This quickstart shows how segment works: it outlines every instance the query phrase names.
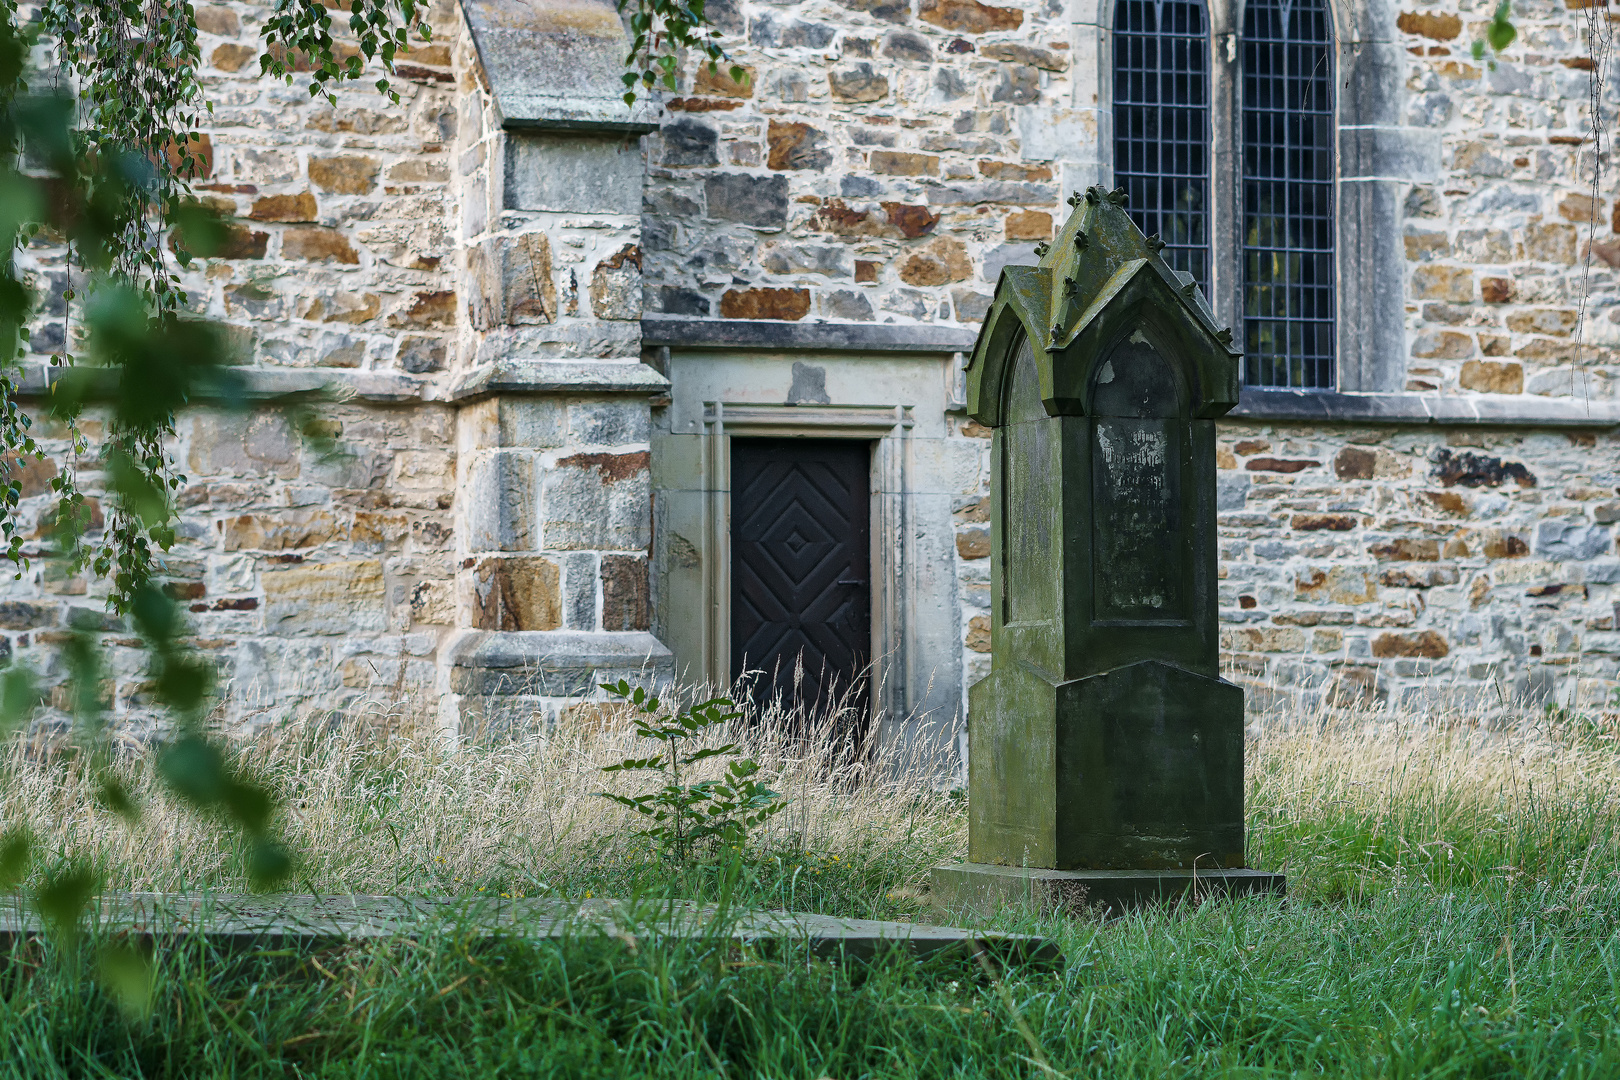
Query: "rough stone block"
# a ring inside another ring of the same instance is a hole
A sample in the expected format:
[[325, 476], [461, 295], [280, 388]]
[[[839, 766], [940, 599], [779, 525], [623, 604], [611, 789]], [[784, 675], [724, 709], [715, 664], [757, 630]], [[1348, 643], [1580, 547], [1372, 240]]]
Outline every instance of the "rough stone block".
[[596, 555], [586, 553], [572, 553], [563, 557], [564, 579], [564, 620], [566, 628], [573, 630], [598, 630], [597, 599], [599, 579]]
[[611, 257], [597, 264], [592, 273], [590, 288], [592, 309], [597, 318], [608, 320], [638, 320], [641, 316], [641, 273], [642, 261], [639, 247], [632, 244], [623, 247]]
[[374, 187], [381, 164], [377, 159], [363, 155], [339, 155], [328, 157], [312, 157], [309, 162], [308, 173], [310, 180], [321, 190], [337, 194], [358, 195], [368, 194]]
[[463, 495], [466, 507], [464, 513], [469, 551], [528, 551], [536, 548], [538, 539], [535, 508], [536, 472], [533, 455], [524, 451], [500, 450], [481, 454], [469, 464]]
[[542, 482], [544, 548], [549, 551], [574, 550], [644, 551], [650, 543], [650, 455], [644, 451], [631, 453], [584, 453], [567, 456], [546, 472]]
[[729, 173], [706, 177], [704, 183], [708, 217], [766, 228], [780, 228], [786, 224], [787, 197], [787, 178], [783, 176], [760, 176], [744, 173]]
[[478, 561], [473, 571], [473, 628], [483, 630], [522, 631], [544, 631], [557, 629], [563, 624], [559, 566], [549, 559], [533, 557], [489, 558]]
[[913, 252], [899, 265], [899, 277], [908, 284], [921, 287], [937, 286], [968, 279], [972, 273], [972, 265], [961, 242], [951, 237], [940, 237], [918, 250]]
[[721, 318], [746, 319], [769, 319], [795, 321], [803, 318], [810, 310], [810, 292], [805, 289], [781, 288], [730, 289], [722, 295], [720, 308]]
[[1488, 361], [1468, 361], [1462, 365], [1459, 375], [1459, 387], [1485, 393], [1519, 394], [1524, 392], [1523, 368], [1520, 364]]
[[613, 400], [609, 401], [580, 401], [567, 403], [567, 426], [571, 441], [580, 446], [619, 446], [648, 443], [651, 432], [648, 408], [644, 402], [631, 400]]
[[826, 169], [832, 162], [832, 155], [826, 147], [826, 137], [824, 133], [806, 123], [778, 121], [772, 118], [767, 127], [767, 167], [773, 170], [813, 169], [818, 170]]
[[871, 64], [864, 62], [829, 71], [827, 77], [832, 96], [836, 100], [850, 102], [873, 102], [882, 100], [889, 95], [890, 84], [887, 78], [877, 73]]
[[926, 22], [957, 33], [977, 34], [1018, 29], [1023, 24], [1024, 12], [1018, 9], [988, 6], [973, 0], [921, 0], [918, 10], [919, 17]]
[[286, 230], [283, 234], [282, 245], [282, 258], [317, 262], [329, 260], [348, 265], [357, 265], [360, 261], [357, 253], [347, 237], [339, 230], [316, 226], [306, 226]]
[[475, 329], [489, 329], [498, 325], [533, 325], [553, 322], [557, 315], [557, 298], [550, 241], [545, 232], [533, 231], [516, 235], [491, 238], [469, 252], [469, 276], [476, 286], [477, 295], [471, 306], [471, 317]]
[[347, 562], [312, 564], [262, 572], [260, 578], [265, 597], [265, 626], [268, 631], [279, 634], [341, 634], [382, 631], [388, 623], [382, 563], [372, 559]]
[[647, 558], [637, 555], [603, 555], [601, 561], [602, 591], [602, 629], [606, 631], [648, 630], [650, 626], [650, 587]]
[[1577, 561], [1593, 559], [1608, 550], [1611, 539], [1610, 530], [1604, 526], [1563, 519], [1546, 519], [1537, 523], [1534, 548], [1536, 554], [1544, 558]]
[[299, 440], [281, 413], [260, 413], [249, 416], [202, 414], [193, 419], [187, 463], [193, 472], [206, 476], [225, 474], [256, 476], [274, 476], [289, 480], [299, 474], [298, 452]]
[[513, 210], [637, 215], [641, 212], [643, 168], [638, 140], [611, 136], [538, 132], [507, 132], [506, 137], [503, 208]]

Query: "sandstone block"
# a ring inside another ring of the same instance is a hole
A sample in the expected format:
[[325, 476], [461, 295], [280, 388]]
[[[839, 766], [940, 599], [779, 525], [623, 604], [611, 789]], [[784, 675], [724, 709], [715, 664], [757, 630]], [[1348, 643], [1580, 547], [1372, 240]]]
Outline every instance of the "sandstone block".
[[1028, 105], [1037, 102], [1040, 96], [1039, 72], [1034, 67], [1020, 64], [1001, 65], [997, 83], [992, 92], [991, 100], [1015, 105]]
[[1453, 566], [1399, 564], [1385, 569], [1380, 574], [1380, 584], [1393, 588], [1413, 588], [1424, 589], [1457, 583], [1460, 578], [1459, 570]]
[[1573, 332], [1578, 320], [1578, 314], [1575, 310], [1552, 308], [1536, 308], [1511, 313], [1506, 320], [1508, 328], [1516, 333], [1543, 334], [1555, 336], [1567, 336]]
[[1482, 298], [1486, 303], [1498, 304], [1511, 302], [1516, 294], [1516, 287], [1511, 279], [1499, 277], [1487, 277], [1480, 280]]
[[1293, 628], [1251, 627], [1222, 632], [1223, 646], [1234, 651], [1255, 652], [1304, 652], [1306, 645], [1306, 637], [1303, 631]]
[[1401, 12], [1397, 19], [1397, 27], [1405, 33], [1423, 36], [1439, 41], [1448, 41], [1456, 38], [1461, 33], [1461, 19], [1454, 13], [1412, 12]]
[[733, 98], [749, 98], [753, 96], [756, 81], [754, 68], [746, 65], [737, 65], [743, 68], [743, 78], [739, 81], [732, 78], [731, 64], [723, 63], [715, 65], [701, 61], [697, 66], [693, 86], [693, 92], [700, 95], [712, 95]]
[[645, 557], [638, 555], [603, 555], [601, 561], [602, 601], [602, 629], [606, 631], [632, 631], [649, 629], [651, 612], [648, 564]]
[[782, 288], [729, 289], [721, 298], [720, 313], [722, 318], [749, 319], [771, 319], [795, 321], [804, 317], [810, 311], [810, 292], [806, 289]]
[[585, 446], [617, 446], [645, 443], [650, 439], [650, 423], [648, 411], [644, 403], [628, 400], [570, 402], [567, 406], [566, 419], [569, 435], [575, 444]]
[[390, 317], [389, 324], [396, 328], [448, 328], [454, 325], [457, 299], [455, 292], [450, 290], [431, 290], [414, 293], [407, 306]]
[[767, 129], [767, 167], [773, 170], [813, 169], [820, 170], [828, 168], [832, 162], [832, 155], [826, 148], [826, 137], [821, 131], [805, 123], [779, 121], [771, 119]]
[[195, 22], [199, 32], [221, 37], [236, 37], [240, 31], [240, 24], [237, 12], [223, 5], [207, 4], [195, 7]]
[[1472, 271], [1462, 267], [1439, 265], [1422, 265], [1417, 267], [1412, 276], [1411, 295], [1416, 299], [1436, 299], [1457, 302], [1471, 302], [1474, 297], [1474, 276]]
[[1044, 163], [1020, 163], [980, 159], [977, 167], [980, 174], [993, 179], [1031, 182], [1052, 180], [1053, 176], [1050, 164]]
[[964, 643], [967, 649], [981, 653], [989, 653], [992, 649], [992, 626], [989, 617], [984, 615], [975, 615], [969, 620], [968, 629]]
[[1009, 241], [1049, 240], [1052, 236], [1053, 224], [1051, 214], [1041, 211], [1015, 211], [1006, 218], [1004, 224], [1004, 236]]
[[974, 560], [986, 558], [991, 554], [991, 538], [988, 528], [967, 528], [956, 531], [956, 547], [959, 556], [966, 560]]
[[1364, 569], [1348, 566], [1333, 566], [1326, 569], [1312, 568], [1296, 572], [1294, 587], [1296, 599], [1320, 602], [1324, 600], [1334, 603], [1352, 605], [1367, 603], [1377, 598], [1377, 587], [1370, 573]]
[[939, 172], [939, 158], [933, 155], [883, 150], [871, 152], [869, 159], [869, 166], [874, 173], [886, 175], [900, 175], [911, 176], [922, 175], [937, 176]]
[[857, 283], [876, 283], [880, 280], [882, 264], [876, 261], [864, 260], [856, 260], [854, 266], [854, 278]]
[[544, 631], [558, 629], [562, 623], [562, 612], [559, 567], [549, 559], [534, 557], [481, 559], [473, 570], [473, 629], [506, 631]]
[[1459, 374], [1459, 387], [1483, 393], [1520, 394], [1524, 388], [1523, 367], [1516, 363], [1471, 360], [1463, 364]]
[[284, 258], [311, 261], [335, 261], [342, 264], [359, 264], [359, 257], [346, 236], [338, 230], [317, 226], [305, 226], [286, 230], [283, 234], [282, 253]]
[[464, 515], [470, 551], [526, 551], [536, 549], [539, 537], [536, 518], [536, 472], [533, 454], [520, 450], [501, 450], [478, 455], [468, 467], [463, 493], [466, 508]]
[[322, 190], [336, 194], [367, 195], [374, 187], [381, 163], [376, 159], [365, 155], [339, 155], [328, 157], [311, 157], [308, 166], [308, 174], [311, 181]]
[[638, 245], [630, 244], [623, 247], [611, 257], [597, 264], [592, 273], [590, 288], [592, 309], [597, 318], [607, 320], [638, 320], [641, 316], [641, 274], [642, 260]]
[[1018, 29], [1022, 25], [1024, 14], [1022, 10], [989, 6], [973, 0], [921, 0], [918, 12], [922, 20], [945, 29], [960, 33], [977, 34]]
[[968, 323], [982, 323], [987, 313], [994, 297], [968, 289], [952, 289], [951, 295], [958, 322]]
[[296, 194], [264, 196], [255, 200], [248, 216], [255, 221], [301, 223], [315, 221], [317, 214], [317, 204], [312, 192], [307, 191]]
[[881, 100], [889, 96], [890, 86], [888, 79], [875, 71], [870, 63], [861, 62], [842, 68], [836, 68], [829, 71], [827, 77], [832, 96], [836, 100], [850, 102], [872, 102]]
[[533, 325], [553, 322], [557, 312], [557, 298], [550, 241], [545, 233], [536, 231], [486, 240], [469, 253], [469, 275], [477, 285], [478, 295], [471, 307], [471, 319], [476, 329], [488, 329], [498, 325]]
[[236, 72], [256, 61], [259, 54], [257, 49], [250, 46], [232, 43], [225, 43], [216, 47], [210, 55], [209, 61], [216, 69], [226, 72]]
[[650, 543], [650, 454], [645, 451], [626, 453], [581, 453], [562, 458], [545, 474], [542, 483], [544, 548], [549, 551], [644, 551]]
[[1354, 514], [1315, 514], [1293, 514], [1289, 526], [1296, 531], [1334, 531], [1341, 532], [1354, 530], [1360, 521]]
[[1245, 462], [1245, 470], [1258, 472], [1265, 471], [1289, 474], [1300, 472], [1306, 469], [1321, 466], [1321, 461], [1309, 459], [1281, 459], [1273, 457], [1256, 457]]
[[1401, 537], [1380, 541], [1369, 545], [1368, 552], [1380, 561], [1421, 561], [1430, 562], [1437, 561], [1440, 556], [1439, 542], [1432, 538]]
[[905, 283], [921, 287], [937, 286], [968, 279], [972, 274], [972, 267], [963, 244], [953, 238], [941, 237], [919, 250], [913, 252], [900, 264], [899, 275]]
[[193, 472], [207, 476], [225, 474], [256, 476], [277, 476], [287, 480], [297, 476], [299, 471], [297, 456], [299, 440], [281, 413], [264, 413], [245, 417], [233, 415], [203, 414], [193, 419], [187, 463]]
[[443, 370], [447, 357], [447, 351], [444, 339], [440, 337], [417, 335], [405, 335], [400, 340], [397, 361], [401, 369], [411, 374], [423, 374]]
[[281, 634], [340, 634], [381, 631], [386, 628], [385, 582], [382, 564], [374, 559], [307, 565], [264, 572], [259, 576], [265, 595], [265, 626], [269, 632]]
[[23, 499], [45, 494], [51, 490], [50, 481], [58, 475], [58, 465], [49, 458], [36, 458], [30, 455], [0, 458], [0, 482], [15, 487], [18, 498]]
[[265, 256], [269, 239], [267, 233], [255, 230], [238, 223], [229, 223], [224, 228], [224, 234], [219, 247], [214, 254], [215, 258], [238, 260], [261, 259]]
[[1415, 336], [1410, 350], [1413, 357], [1428, 359], [1460, 359], [1474, 355], [1474, 340], [1470, 335], [1451, 331], [1426, 331]]
[[926, 207], [895, 202], [882, 202], [875, 208], [854, 208], [837, 198], [826, 199], [809, 221], [809, 227], [815, 230], [848, 237], [878, 237], [915, 239], [932, 232], [940, 219], [940, 215]]
[[1526, 257], [1532, 260], [1562, 264], [1573, 264], [1576, 259], [1576, 228], [1570, 225], [1554, 223], [1528, 226], [1525, 230], [1524, 248]]
[[983, 46], [978, 52], [987, 59], [1035, 67], [1048, 71], [1059, 72], [1067, 70], [1069, 66], [1068, 58], [1062, 54], [1052, 50], [1034, 47], [1014, 42], [993, 42]]
[[224, 520], [219, 525], [225, 551], [259, 550], [276, 551], [313, 547], [331, 542], [339, 536], [339, 524], [332, 514], [323, 510], [310, 511], [293, 511], [276, 514], [248, 514]]
[[1449, 654], [1449, 645], [1443, 636], [1431, 630], [1409, 633], [1383, 633], [1373, 640], [1371, 650], [1373, 656], [1379, 658], [1410, 658], [1441, 659]]
[[1500, 529], [1489, 529], [1480, 534], [1480, 549], [1487, 558], [1496, 559], [1507, 559], [1520, 558], [1529, 554], [1530, 550], [1529, 544], [1521, 537]]

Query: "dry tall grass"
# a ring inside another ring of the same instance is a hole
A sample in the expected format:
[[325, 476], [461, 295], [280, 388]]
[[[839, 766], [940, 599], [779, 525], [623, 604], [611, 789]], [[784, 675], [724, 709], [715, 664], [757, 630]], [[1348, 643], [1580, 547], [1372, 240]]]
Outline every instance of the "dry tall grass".
[[[434, 732], [388, 710], [358, 710], [337, 720], [288, 722], [241, 738], [243, 763], [284, 795], [284, 835], [303, 861], [292, 887], [335, 892], [454, 892], [483, 889], [526, 893], [643, 887], [667, 875], [627, 812], [595, 794], [609, 785], [628, 791], [648, 780], [636, 774], [604, 774], [601, 767], [650, 750], [632, 735], [622, 711], [584, 709], [543, 739], [452, 749]], [[1342, 714], [1335, 719], [1279, 715], [1250, 728], [1248, 799], [1253, 862], [1290, 871], [1306, 893], [1346, 896], [1419, 873], [1436, 885], [1491, 877], [1568, 879], [1581, 886], [1620, 868], [1620, 755], [1612, 741], [1528, 720], [1506, 730]], [[949, 746], [925, 746], [859, 759], [823, 728], [811, 739], [785, 739], [750, 729], [718, 737], [738, 737], [792, 806], [772, 820], [759, 842], [778, 868], [797, 879], [832, 861], [863, 868], [860, 887], [878, 898], [921, 883], [930, 865], [965, 853], [965, 813], [960, 794], [917, 777], [948, 775]], [[0, 760], [0, 826], [27, 825], [57, 859], [90, 858], [112, 887], [161, 890], [243, 887], [243, 860], [222, 833], [164, 794], [145, 756], [131, 755], [119, 767], [145, 809], [138, 825], [96, 808], [88, 771], [61, 757], [42, 756], [18, 742]]]

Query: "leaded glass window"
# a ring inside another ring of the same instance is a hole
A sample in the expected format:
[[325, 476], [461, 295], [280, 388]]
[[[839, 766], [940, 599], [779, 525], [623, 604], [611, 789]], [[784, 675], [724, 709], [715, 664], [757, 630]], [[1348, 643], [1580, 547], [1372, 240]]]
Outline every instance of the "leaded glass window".
[[1113, 39], [1114, 59], [1115, 181], [1127, 191], [1129, 214], [1145, 234], [1158, 234], [1165, 243], [1163, 258], [1174, 268], [1190, 273], [1208, 291], [1210, 258], [1209, 195], [1210, 182], [1208, 37], [1202, 0], [1117, 0]]
[[1326, 0], [1246, 0], [1243, 30], [1242, 156], [1243, 306], [1244, 381], [1249, 385], [1268, 387], [1331, 388], [1334, 384], [1334, 259], [1331, 30]]

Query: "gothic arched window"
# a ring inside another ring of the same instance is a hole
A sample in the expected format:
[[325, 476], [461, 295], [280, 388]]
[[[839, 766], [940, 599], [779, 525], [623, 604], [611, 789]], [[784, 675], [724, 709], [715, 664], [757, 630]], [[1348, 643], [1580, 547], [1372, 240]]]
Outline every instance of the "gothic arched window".
[[1113, 41], [1115, 182], [1127, 191], [1129, 213], [1145, 234], [1158, 234], [1167, 245], [1161, 254], [1173, 268], [1191, 273], [1207, 292], [1210, 281], [1209, 193], [1210, 189], [1208, 31], [1203, 0], [1116, 0]]
[[1326, 0], [1246, 0], [1242, 37], [1242, 302], [1245, 384], [1266, 387], [1329, 388], [1334, 387], [1334, 193], [1332, 32]]

